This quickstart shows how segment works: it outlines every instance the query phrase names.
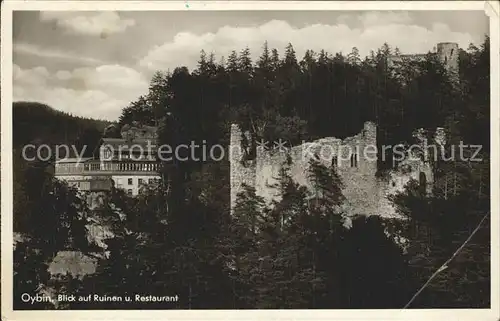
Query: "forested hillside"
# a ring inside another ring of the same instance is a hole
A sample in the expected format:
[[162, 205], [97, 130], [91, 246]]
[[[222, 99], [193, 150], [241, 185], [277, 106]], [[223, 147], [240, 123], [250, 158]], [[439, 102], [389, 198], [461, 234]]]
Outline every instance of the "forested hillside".
[[[38, 147], [45, 144], [55, 151], [56, 145], [68, 145], [70, 152], [74, 152], [73, 145], [79, 152], [86, 146], [84, 156], [90, 156], [102, 135], [104, 128], [111, 123], [106, 121], [90, 119], [74, 116], [54, 109], [44, 104], [33, 102], [13, 102], [13, 147], [14, 203], [14, 224], [20, 223], [23, 218], [28, 216], [30, 206], [34, 204], [30, 200], [37, 199], [40, 192], [40, 185], [36, 178], [42, 172], [50, 176], [51, 170], [50, 165], [54, 159], [47, 162], [41, 161], [28, 161], [22, 158], [22, 150], [25, 145], [32, 144]], [[33, 149], [27, 151], [30, 158], [36, 155]], [[48, 156], [46, 148], [42, 153], [42, 157]], [[76, 157], [72, 153], [71, 155], [61, 155], [61, 157]]]
[[[117, 191], [111, 192], [104, 206], [93, 212], [89, 211], [69, 189], [43, 174], [29, 176], [30, 205], [23, 214], [31, 221], [17, 226], [29, 239], [15, 250], [16, 293], [34, 291], [40, 282], [71, 294], [179, 296], [176, 302], [87, 302], [61, 305], [60, 308], [133, 309], [155, 309], [336, 308], [403, 308], [428, 279], [471, 234], [481, 220], [486, 217], [481, 227], [452, 262], [411, 303], [410, 308], [463, 307], [490, 307], [490, 230], [487, 215], [490, 209], [489, 170], [489, 38], [479, 47], [471, 46], [460, 53], [460, 84], [456, 86], [450, 82], [441, 64], [430, 53], [425, 61], [387, 68], [386, 57], [398, 51], [386, 44], [366, 58], [360, 57], [355, 48], [347, 55], [308, 51], [304, 57], [297, 58], [291, 44], [282, 55], [265, 44], [259, 60], [252, 63], [248, 48], [221, 60], [202, 51], [197, 69], [191, 71], [181, 66], [170, 73], [158, 72], [151, 81], [149, 93], [124, 108], [119, 124], [135, 121], [160, 125], [159, 143], [174, 146], [191, 142], [228, 145], [230, 123], [237, 122], [256, 138], [287, 140], [291, 144], [326, 136], [344, 137], [359, 132], [364, 121], [371, 120], [378, 124], [380, 145], [408, 142], [414, 129], [444, 127], [448, 134], [448, 149], [459, 142], [483, 146], [480, 155], [484, 161], [474, 163], [457, 159], [440, 163], [436, 168], [436, 187], [432, 197], [422, 194], [414, 184], [392, 200], [405, 220], [383, 220], [375, 213], [369, 217], [354, 217], [350, 227], [345, 225], [336, 206], [343, 199], [341, 182], [334, 169], [311, 162], [310, 177], [316, 182], [314, 202], [308, 202], [306, 187], [295, 184], [285, 166], [280, 175], [280, 200], [268, 207], [250, 186], [241, 194], [233, 216], [229, 215], [229, 161], [170, 161], [161, 168], [163, 183], [132, 199]], [[80, 225], [92, 217], [99, 217], [112, 227], [115, 237], [107, 241], [109, 258], [100, 260], [96, 273], [80, 279], [49, 280], [44, 270], [56, 251], [71, 248], [86, 251], [90, 246]], [[48, 224], [54, 239], [44, 240]], [[15, 295], [16, 308], [27, 308]], [[380, 171], [390, 167], [392, 162], [380, 163]], [[395, 241], [399, 237], [408, 241], [404, 247]]]
[[88, 144], [94, 147], [100, 138], [106, 126], [111, 123], [107, 121], [91, 119], [74, 116], [54, 109], [49, 106], [40, 103], [32, 102], [14, 102], [13, 107], [13, 146], [17, 149], [29, 143], [47, 144], [51, 146], [58, 144]]

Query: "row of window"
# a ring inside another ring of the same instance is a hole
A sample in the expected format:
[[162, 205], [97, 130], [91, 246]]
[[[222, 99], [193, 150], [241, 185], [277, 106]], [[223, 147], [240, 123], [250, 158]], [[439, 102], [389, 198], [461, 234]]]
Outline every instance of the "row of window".
[[55, 171], [56, 169], [56, 173], [81, 173], [83, 170], [83, 164], [68, 163], [64, 163], [62, 164], [56, 164]]
[[119, 171], [144, 171], [148, 172], [153, 171], [157, 171], [158, 169], [158, 163], [103, 163], [101, 167], [101, 170]]
[[[154, 178], [149, 178], [147, 181], [148, 184], [150, 184], [154, 183], [158, 181], [158, 179]], [[139, 178], [138, 181], [138, 185], [146, 184], [146, 180], [141, 178]], [[128, 185], [133, 185], [133, 178], [128, 178]]]
[[69, 182], [68, 186], [75, 187], [82, 190], [89, 190], [90, 188], [90, 182]]
[[[155, 154], [153, 153], [146, 153], [148, 152], [141, 153], [139, 152], [130, 154], [129, 152], [120, 152], [122, 153], [115, 152], [114, 154], [109, 150], [105, 150], [103, 153], [103, 157], [106, 159], [116, 158], [120, 159], [124, 159], [133, 158], [137, 160], [140, 159], [155, 159]], [[132, 158], [131, 155], [135, 155]]]

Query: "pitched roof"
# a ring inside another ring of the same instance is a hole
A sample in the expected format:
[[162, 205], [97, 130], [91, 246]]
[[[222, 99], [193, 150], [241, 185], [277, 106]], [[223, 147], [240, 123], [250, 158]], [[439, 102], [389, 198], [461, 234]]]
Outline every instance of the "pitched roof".
[[64, 163], [78, 163], [78, 162], [82, 163], [88, 161], [92, 159], [92, 157], [88, 157], [84, 158], [64, 158], [57, 160], [56, 161], [57, 164]]

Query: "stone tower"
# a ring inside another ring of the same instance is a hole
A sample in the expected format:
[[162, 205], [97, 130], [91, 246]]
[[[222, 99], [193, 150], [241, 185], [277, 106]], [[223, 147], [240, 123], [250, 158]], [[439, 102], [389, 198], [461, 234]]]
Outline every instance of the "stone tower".
[[458, 83], [459, 77], [459, 47], [457, 43], [451, 43], [448, 42], [444, 43], [437, 43], [437, 55], [439, 59], [443, 64], [450, 78], [454, 83]]

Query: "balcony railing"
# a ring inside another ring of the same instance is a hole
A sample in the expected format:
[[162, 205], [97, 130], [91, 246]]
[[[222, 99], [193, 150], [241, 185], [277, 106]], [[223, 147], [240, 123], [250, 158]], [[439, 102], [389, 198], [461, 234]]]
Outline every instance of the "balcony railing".
[[157, 174], [159, 167], [159, 163], [155, 162], [107, 162], [91, 161], [93, 162], [75, 163], [64, 163], [56, 164], [55, 169], [55, 175], [100, 175], [127, 174], [137, 174], [146, 175]]

